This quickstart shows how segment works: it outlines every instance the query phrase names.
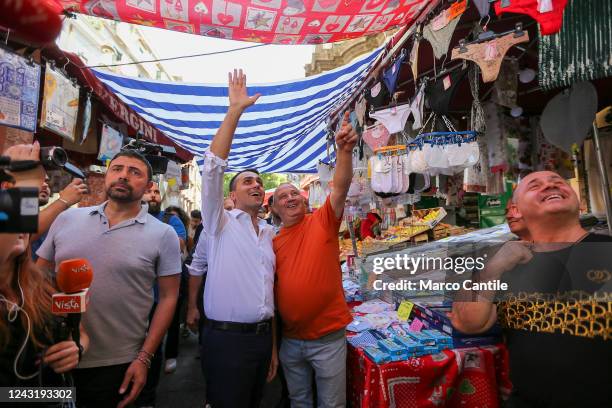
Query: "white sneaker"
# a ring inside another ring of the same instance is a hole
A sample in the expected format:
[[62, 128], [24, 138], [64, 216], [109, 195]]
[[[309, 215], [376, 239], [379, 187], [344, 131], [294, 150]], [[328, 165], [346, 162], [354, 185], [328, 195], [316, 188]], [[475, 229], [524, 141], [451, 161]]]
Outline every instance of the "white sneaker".
[[167, 359], [165, 363], [165, 373], [169, 374], [170, 373], [174, 373], [172, 372], [176, 371], [177, 365], [177, 360], [173, 358], [171, 359]]

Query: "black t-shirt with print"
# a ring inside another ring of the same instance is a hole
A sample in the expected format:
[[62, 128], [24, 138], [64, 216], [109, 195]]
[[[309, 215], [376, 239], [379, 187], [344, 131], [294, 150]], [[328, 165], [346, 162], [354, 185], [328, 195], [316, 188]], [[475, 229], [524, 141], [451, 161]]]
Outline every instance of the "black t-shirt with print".
[[612, 407], [612, 325], [612, 237], [590, 233], [580, 242], [549, 252], [536, 252], [529, 263], [518, 266], [501, 277], [509, 286], [508, 294], [498, 303], [499, 320], [502, 325], [510, 355], [510, 375], [513, 385], [512, 406], [527, 407]]

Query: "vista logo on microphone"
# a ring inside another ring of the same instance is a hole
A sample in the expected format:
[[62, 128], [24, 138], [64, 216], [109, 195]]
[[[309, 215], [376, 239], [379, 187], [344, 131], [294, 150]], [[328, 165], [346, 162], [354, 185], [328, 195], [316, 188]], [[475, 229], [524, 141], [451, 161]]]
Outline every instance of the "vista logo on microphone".
[[82, 313], [86, 311], [89, 298], [88, 290], [85, 290], [78, 293], [72, 294], [59, 293], [52, 295], [52, 313], [55, 314], [78, 313]]

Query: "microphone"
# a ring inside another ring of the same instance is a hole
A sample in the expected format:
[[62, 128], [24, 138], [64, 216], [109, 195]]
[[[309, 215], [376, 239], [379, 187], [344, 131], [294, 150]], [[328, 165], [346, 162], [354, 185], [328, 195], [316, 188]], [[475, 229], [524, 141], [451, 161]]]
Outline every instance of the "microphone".
[[71, 336], [81, 350], [79, 327], [82, 313], [86, 312], [89, 299], [89, 295], [88, 290], [93, 278], [93, 270], [91, 264], [86, 259], [70, 259], [61, 262], [58, 267], [56, 282], [60, 292], [52, 295], [52, 313], [56, 315], [67, 315], [63, 323], [65, 330], [62, 330], [57, 340], [61, 341], [68, 340]]

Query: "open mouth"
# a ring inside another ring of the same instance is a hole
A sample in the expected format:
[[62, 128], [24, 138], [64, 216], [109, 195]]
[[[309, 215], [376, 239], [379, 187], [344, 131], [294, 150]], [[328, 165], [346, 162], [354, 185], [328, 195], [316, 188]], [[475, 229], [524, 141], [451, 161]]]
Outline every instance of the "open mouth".
[[542, 199], [542, 202], [550, 202], [559, 200], [563, 200], [565, 198], [560, 194], [552, 194], [547, 196]]

